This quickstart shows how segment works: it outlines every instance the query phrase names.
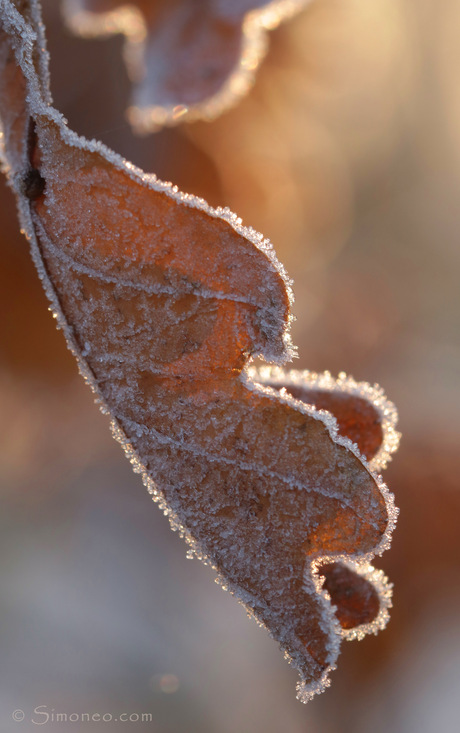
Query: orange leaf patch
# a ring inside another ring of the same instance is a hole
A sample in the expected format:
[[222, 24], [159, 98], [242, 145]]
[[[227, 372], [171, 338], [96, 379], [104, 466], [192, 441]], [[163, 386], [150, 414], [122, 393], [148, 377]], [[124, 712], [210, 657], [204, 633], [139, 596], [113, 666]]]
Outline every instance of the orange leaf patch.
[[[76, 136], [50, 104], [38, 6], [35, 0], [0, 0], [0, 112], [5, 132], [5, 151], [10, 183], [17, 194], [21, 220], [56, 317], [83, 374], [111, 419], [113, 433], [176, 529], [183, 534], [195, 554], [214, 567], [223, 583], [271, 633], [300, 672], [299, 697], [305, 701], [326, 687], [343, 639], [350, 632], [340, 627], [330, 595], [344, 608], [343, 578], [324, 570], [325, 563], [341, 563], [374, 584], [382, 609], [373, 621], [370, 614], [351, 631], [357, 636], [377, 629], [385, 621], [382, 607], [388, 608], [389, 585], [367, 563], [387, 547], [395, 519], [392, 496], [350, 440], [337, 432], [334, 418], [255, 378], [246, 368], [253, 356], [280, 363], [289, 358], [290, 285], [269, 243], [227, 210], [213, 210], [204, 202], [141, 172], [102, 145]], [[326, 590], [321, 587], [320, 572], [326, 573]]]

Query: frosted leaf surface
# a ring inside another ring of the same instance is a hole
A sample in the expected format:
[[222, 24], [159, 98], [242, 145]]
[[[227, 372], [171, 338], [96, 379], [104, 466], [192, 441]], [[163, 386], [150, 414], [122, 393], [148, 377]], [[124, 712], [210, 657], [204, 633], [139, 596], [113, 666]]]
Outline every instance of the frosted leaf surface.
[[[286, 370], [279, 367], [264, 367], [260, 369], [249, 368], [250, 378], [262, 385], [266, 385], [287, 393], [318, 410], [326, 411], [336, 420], [338, 433], [352, 440], [374, 471], [383, 469], [399, 446], [400, 434], [396, 429], [397, 413], [394, 404], [388, 400], [383, 391], [378, 385], [372, 386], [365, 382], [357, 382], [342, 372], [336, 380], [327, 372], [320, 374], [308, 371]], [[336, 609], [335, 614], [342, 628], [344, 636], [349, 639], [362, 638], [367, 632], [375, 633], [386, 625], [389, 616], [388, 611], [391, 606], [392, 587], [383, 572], [365, 564], [324, 561], [316, 566], [319, 579], [318, 585], [328, 592]]]
[[311, 0], [209, 0], [202, 2], [189, 0], [63, 0], [63, 11], [67, 24], [73, 32], [88, 37], [121, 33], [125, 35], [124, 57], [133, 85], [132, 104], [127, 112], [128, 118], [135, 130], [141, 133], [151, 132], [164, 125], [174, 125], [186, 120], [211, 119], [219, 115], [247, 92], [253, 81], [255, 73], [267, 50], [267, 31], [305, 7]]
[[144, 173], [97, 142], [84, 139], [71, 132], [48, 98], [46, 60], [36, 0], [0, 0], [1, 77], [7, 80], [18, 74], [21, 84], [3, 83], [0, 107], [4, 127], [22, 131], [10, 136], [12, 153], [5, 149], [10, 183], [17, 194], [22, 225], [31, 242], [32, 253], [60, 327], [102, 409], [111, 415], [113, 432], [154, 497], [198, 557], [214, 566], [222, 583], [275, 638], [300, 673], [299, 696], [305, 701], [326, 687], [344, 635], [318, 571], [324, 563], [345, 562], [359, 574], [370, 573], [369, 559], [386, 549], [396, 517], [391, 495], [348, 438], [338, 434], [333, 417], [253, 379], [245, 368], [253, 355], [279, 364], [289, 359], [290, 283], [269, 242], [227, 210], [213, 210], [206, 203]]
[[260, 384], [270, 386], [278, 390], [284, 390], [295, 398], [320, 410], [328, 411], [335, 417], [339, 434], [348, 437], [358, 448], [363, 457], [368, 461], [371, 469], [377, 471], [383, 470], [399, 447], [400, 434], [396, 429], [398, 415], [395, 406], [385, 395], [381, 387], [364, 382], [357, 382], [351, 377], [342, 372], [336, 380], [329, 372], [317, 373], [306, 370], [287, 370], [277, 367], [264, 367], [258, 370], [249, 369], [250, 377]]

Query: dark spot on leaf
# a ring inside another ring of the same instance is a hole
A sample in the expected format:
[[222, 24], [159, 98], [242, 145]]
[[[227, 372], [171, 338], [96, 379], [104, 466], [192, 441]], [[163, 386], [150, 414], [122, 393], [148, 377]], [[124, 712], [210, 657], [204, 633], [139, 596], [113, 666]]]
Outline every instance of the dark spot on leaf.
[[24, 177], [23, 182], [23, 190], [25, 195], [30, 201], [34, 201], [43, 195], [46, 184], [45, 180], [37, 169], [30, 169]]

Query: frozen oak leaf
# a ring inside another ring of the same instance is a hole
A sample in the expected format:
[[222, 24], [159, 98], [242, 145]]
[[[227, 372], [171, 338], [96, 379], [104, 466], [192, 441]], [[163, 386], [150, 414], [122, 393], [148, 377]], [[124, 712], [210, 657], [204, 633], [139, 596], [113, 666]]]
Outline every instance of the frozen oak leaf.
[[[85, 140], [69, 130], [49, 99], [47, 61], [37, 0], [0, 0], [0, 115], [3, 127], [5, 168], [18, 199], [21, 221], [56, 317], [83, 374], [112, 420], [112, 430], [154, 497], [191, 546], [191, 551], [215, 568], [222, 583], [275, 638], [300, 673], [299, 697], [305, 701], [326, 687], [343, 638], [377, 629], [383, 614], [375, 612], [375, 593], [382, 608], [390, 588], [368, 562], [388, 546], [396, 515], [391, 495], [350, 439], [337, 433], [335, 418], [254, 377], [245, 368], [253, 355], [279, 364], [291, 356], [289, 333], [290, 284], [269, 243], [227, 210], [216, 210], [139, 170], [97, 142]], [[355, 606], [346, 600], [354, 593]]]
[[254, 75], [267, 50], [267, 31], [305, 7], [311, 0], [158, 0], [63, 0], [64, 17], [71, 30], [83, 36], [104, 36], [121, 33], [125, 36], [124, 57], [133, 85], [133, 99], [127, 115], [134, 129], [141, 133], [151, 132], [164, 125], [173, 125], [186, 120], [215, 118], [247, 92], [253, 81]]

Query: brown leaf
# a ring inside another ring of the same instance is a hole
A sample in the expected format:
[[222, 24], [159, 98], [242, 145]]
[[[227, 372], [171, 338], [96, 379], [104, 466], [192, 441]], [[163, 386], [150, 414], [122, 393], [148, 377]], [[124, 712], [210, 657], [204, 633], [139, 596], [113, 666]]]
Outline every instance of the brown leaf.
[[43, 93], [45, 56], [37, 68], [37, 3], [21, 4], [22, 15], [10, 0], [0, 0], [1, 40], [4, 78], [18, 65], [26, 85], [6, 84], [0, 98], [0, 114], [10, 130], [18, 123], [22, 133], [9, 161], [11, 184], [18, 197], [23, 225], [31, 241], [32, 252], [56, 316], [85, 377], [112, 420], [112, 431], [172, 523], [186, 538], [195, 554], [214, 566], [221, 580], [279, 642], [301, 674], [299, 694], [304, 701], [327, 686], [328, 673], [334, 665], [343, 635], [326, 592], [322, 591], [317, 572], [318, 564], [352, 557], [357, 567], [364, 567], [370, 557], [386, 548], [395, 517], [391, 496], [346, 439], [336, 435], [331, 415], [317, 412], [289, 396], [258, 385], [243, 369], [252, 355], [280, 362], [289, 357], [289, 283], [268, 242], [228, 211], [211, 209], [206, 203], [142, 173], [98, 143], [87, 141], [71, 132]]
[[311, 0], [207, 0], [199, 2], [195, 0], [112, 0], [63, 0], [63, 11], [68, 25], [75, 33], [89, 37], [122, 33], [125, 37], [124, 57], [134, 86], [132, 105], [128, 111], [128, 118], [135, 129], [140, 133], [150, 132], [164, 125], [175, 125], [185, 120], [212, 119], [220, 114], [247, 92], [253, 82], [255, 72], [266, 52], [267, 44], [266, 32], [304, 8]]

